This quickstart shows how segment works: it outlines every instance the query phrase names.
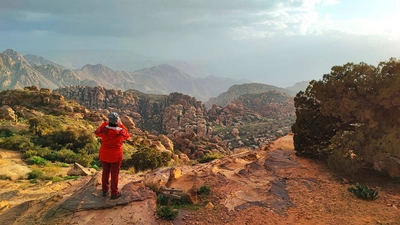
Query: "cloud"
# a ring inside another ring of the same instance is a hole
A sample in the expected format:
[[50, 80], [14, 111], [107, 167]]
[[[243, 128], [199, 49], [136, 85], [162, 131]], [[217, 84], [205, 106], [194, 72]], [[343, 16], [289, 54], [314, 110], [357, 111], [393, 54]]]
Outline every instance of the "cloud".
[[382, 0], [382, 2], [356, 0], [352, 1], [322, 0], [113, 0], [70, 0], [66, 1], [48, 0], [1, 0], [0, 9], [0, 35], [2, 39], [0, 47], [24, 49], [106, 49], [133, 50], [149, 56], [156, 56], [171, 59], [205, 59], [232, 69], [225, 75], [246, 76], [258, 76], [258, 79], [268, 79], [279, 74], [279, 78], [286, 79], [292, 76], [307, 76], [305, 73], [321, 75], [323, 71], [329, 71], [329, 66], [350, 61], [361, 61], [363, 57], [373, 62], [378, 57], [384, 60], [388, 55], [393, 56], [398, 52], [398, 42], [387, 42], [388, 37], [393, 41], [400, 36], [400, 29], [397, 23], [400, 19], [395, 12], [400, 5], [398, 0]]
[[[27, 33], [40, 31], [63, 36], [108, 37], [131, 38], [144, 37], [177, 38], [181, 39], [186, 38], [201, 37], [207, 39], [224, 39], [239, 40], [263, 38], [290, 35], [320, 35], [332, 31], [361, 34], [380, 34], [392, 37], [400, 37], [400, 31], [395, 21], [399, 21], [399, 17], [394, 15], [392, 19], [379, 20], [381, 19], [356, 18], [357, 12], [350, 18], [332, 18], [321, 10], [332, 6], [346, 4], [336, 0], [232, 0], [227, 1], [219, 0], [117, 0], [113, 1], [105, 0], [70, 0], [66, 1], [44, 0], [2, 0], [0, 7], [0, 31], [6, 32], [10, 31]], [[386, 0], [379, 5], [388, 5], [390, 0]], [[373, 8], [376, 4], [369, 3]]]
[[336, 0], [326, 0], [322, 2], [322, 5], [332, 5], [340, 3], [340, 1]]
[[314, 10], [316, 4], [320, 4], [333, 1], [307, 0], [265, 1], [261, 0], [247, 1], [241, 0], [220, 1], [210, 0], [193, 0], [189, 1], [179, 0], [154, 0], [150, 1], [138, 0], [119, 0], [115, 1], [103, 0], [73, 0], [65, 1], [43, 0], [2, 0], [6, 1], [0, 5], [0, 30], [32, 31], [38, 30], [73, 36], [105, 36], [132, 37], [159, 34], [167, 35], [171, 34], [212, 36], [231, 35], [231, 39], [238, 39], [236, 33], [232, 34], [232, 30], [243, 31], [242, 38], [267, 37], [275, 33], [297, 33], [304, 34], [309, 32], [309, 28], [315, 21], [317, 14]]

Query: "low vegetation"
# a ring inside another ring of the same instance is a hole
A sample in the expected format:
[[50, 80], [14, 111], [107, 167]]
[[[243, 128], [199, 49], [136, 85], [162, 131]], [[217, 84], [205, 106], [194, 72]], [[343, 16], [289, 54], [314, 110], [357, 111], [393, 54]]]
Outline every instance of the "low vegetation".
[[201, 196], [203, 195], [206, 196], [210, 194], [211, 192], [211, 190], [209, 186], [208, 185], [204, 185], [200, 187], [199, 187], [197, 191], [197, 194]]
[[145, 146], [139, 146], [135, 149], [137, 150], [132, 154], [130, 159], [126, 161], [126, 162], [124, 166], [127, 167], [134, 167], [135, 171], [140, 172], [138, 171], [143, 171], [151, 169], [154, 169], [159, 167], [168, 165], [168, 163], [171, 159], [172, 155], [168, 152], [161, 152], [153, 148], [152, 148]]
[[[178, 194], [179, 198], [169, 196], [164, 194], [157, 191], [157, 208], [156, 213], [159, 218], [166, 220], [173, 220], [177, 217], [179, 213], [178, 209], [193, 210], [197, 210], [199, 206], [200, 205], [194, 204], [192, 203], [189, 196], [186, 194]], [[211, 191], [210, 187], [208, 185], [204, 185], [197, 189], [197, 194], [201, 197], [205, 197], [209, 195], [210, 195]]]
[[357, 196], [359, 198], [361, 198], [367, 200], [374, 200], [378, 198], [379, 197], [378, 194], [379, 194], [378, 190], [373, 189], [368, 187], [367, 184], [363, 185], [361, 185], [358, 183], [356, 183], [355, 188], [353, 187], [349, 187], [348, 190], [350, 192]]
[[208, 153], [203, 156], [203, 157], [198, 159], [197, 161], [200, 163], [206, 163], [212, 161], [216, 159], [221, 158], [221, 154], [212, 152], [213, 153]]
[[185, 208], [190, 208], [186, 206], [191, 205], [191, 204], [187, 195], [179, 195], [180, 199], [170, 197], [161, 193], [157, 193], [157, 208], [156, 213], [159, 218], [166, 220], [174, 220], [177, 216], [179, 213], [178, 208], [182, 208], [182, 206]]
[[94, 127], [85, 120], [80, 120], [78, 125], [76, 120], [63, 116], [44, 115], [41, 117], [33, 118], [26, 122], [30, 125], [25, 129], [14, 132], [4, 128], [0, 132], [2, 134], [0, 137], [0, 147], [18, 151], [22, 153], [24, 158], [31, 164], [44, 164], [45, 160], [53, 162], [57, 162], [72, 163], [77, 162], [84, 166], [89, 166], [97, 159], [98, 151], [100, 147], [100, 143], [93, 133]]
[[175, 219], [179, 213], [178, 210], [173, 208], [174, 207], [168, 206], [159, 206], [161, 207], [157, 208], [156, 213], [158, 217], [164, 220], [168, 220], [171, 221]]

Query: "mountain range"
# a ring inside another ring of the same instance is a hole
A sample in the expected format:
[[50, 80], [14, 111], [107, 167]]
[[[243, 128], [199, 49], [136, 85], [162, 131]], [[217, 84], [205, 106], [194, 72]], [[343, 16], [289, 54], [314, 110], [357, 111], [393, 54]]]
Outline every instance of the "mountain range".
[[257, 83], [252, 83], [248, 84], [234, 85], [229, 88], [228, 91], [222, 93], [216, 97], [210, 98], [207, 102], [206, 100], [205, 105], [207, 108], [211, 108], [215, 103], [215, 105], [224, 106], [228, 105], [228, 104], [241, 96], [245, 95], [254, 94], [260, 94], [272, 91], [275, 91], [286, 94], [290, 96], [293, 96], [297, 93], [293, 90], [291, 90], [270, 85], [263, 84]]
[[[264, 91], [276, 90], [293, 96], [297, 90], [284, 89], [269, 85], [260, 84], [255, 86], [263, 86], [263, 88], [255, 88], [233, 94], [235, 88], [243, 89], [239, 85], [252, 83], [247, 80], [237, 80], [229, 78], [223, 78], [215, 76], [199, 77], [194, 77], [169, 64], [163, 64], [137, 70], [133, 72], [114, 70], [101, 64], [86, 64], [80, 69], [68, 69], [68, 66], [64, 66], [39, 56], [29, 54], [23, 55], [11, 49], [0, 53], [0, 90], [21, 89], [27, 86], [37, 86], [40, 88], [48, 88], [52, 90], [61, 87], [72, 85], [89, 86], [93, 87], [98, 86], [102, 86], [106, 88], [126, 91], [127, 90], [134, 89], [147, 94], [162, 94], [166, 95], [170, 93], [177, 92], [189, 95], [201, 101], [207, 102], [207, 107], [219, 102], [216, 99], [222, 98], [222, 104], [227, 105], [226, 99], [231, 100], [243, 94], [252, 94]], [[187, 63], [177, 61], [170, 63], [178, 66], [183, 67], [197, 75], [201, 74], [201, 72], [196, 73], [196, 68]]]

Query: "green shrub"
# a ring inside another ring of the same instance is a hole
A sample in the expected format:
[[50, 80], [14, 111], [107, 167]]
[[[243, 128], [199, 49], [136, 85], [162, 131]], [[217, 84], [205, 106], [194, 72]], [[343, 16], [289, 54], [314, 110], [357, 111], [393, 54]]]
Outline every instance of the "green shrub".
[[54, 178], [53, 176], [51, 180], [54, 182], [59, 182], [63, 180], [63, 178], [58, 176], [55, 176]]
[[167, 162], [163, 162], [163, 157], [161, 153], [158, 150], [143, 146], [139, 146], [141, 147], [138, 147], [137, 151], [132, 154], [131, 159], [127, 160], [126, 163], [128, 167], [133, 166], [135, 169], [135, 171], [144, 171], [150, 169], [154, 169], [163, 166], [167, 165]]
[[0, 180], [11, 180], [11, 178], [9, 176], [5, 175], [0, 175]]
[[[51, 161], [59, 161], [69, 163], [77, 162], [85, 166], [91, 165], [93, 159], [98, 153], [101, 144], [94, 134], [92, 130], [88, 130], [86, 126], [80, 125], [75, 125], [76, 121], [72, 121], [68, 118], [60, 116], [58, 117], [47, 115], [42, 118], [36, 118], [29, 120], [30, 130], [34, 135], [32, 141], [36, 147], [35, 152], [29, 151], [29, 156], [37, 155]], [[38, 146], [43, 149], [38, 149]], [[72, 126], [71, 123], [75, 123]], [[29, 149], [29, 150], [33, 149], [33, 147]]]
[[21, 156], [26, 159], [29, 158], [34, 157], [32, 156], [37, 156], [38, 154], [39, 153], [35, 150], [29, 150], [25, 151], [23, 155]]
[[64, 176], [64, 180], [72, 180], [70, 179], [76, 180], [80, 178], [80, 176], [69, 176], [69, 175], [65, 177]]
[[95, 164], [91, 165], [90, 168], [92, 168], [98, 171], [99, 170], [99, 166], [98, 166]]
[[80, 164], [85, 167], [89, 167], [92, 161], [93, 161], [93, 157], [94, 157], [93, 155], [83, 154], [77, 154], [78, 158], [79, 157], [75, 162], [79, 163]]
[[29, 128], [31, 132], [39, 137], [41, 137], [50, 133], [58, 129], [62, 129], [62, 121], [58, 118], [54, 116], [49, 115], [45, 115], [42, 117], [37, 117], [29, 119], [28, 123], [29, 123], [30, 128]]
[[31, 149], [34, 147], [34, 143], [31, 142], [31, 140], [30, 136], [23, 135], [17, 134], [13, 134], [13, 135], [8, 137], [4, 137], [2, 142], [0, 142], [0, 147], [7, 148], [5, 149], [10, 149], [19, 151], [23, 151]]
[[209, 195], [211, 191], [210, 192], [210, 187], [206, 185], [201, 186], [199, 189], [198, 187], [197, 194], [200, 195]]
[[36, 145], [31, 148], [30, 149], [23, 152], [23, 157], [26, 158], [30, 158], [35, 156], [39, 156], [45, 159], [50, 161], [54, 160], [55, 156], [54, 157], [55, 153], [52, 150], [46, 147], [45, 148]]
[[122, 147], [123, 149], [123, 161], [126, 161], [131, 158], [132, 154], [136, 151], [136, 149], [133, 145], [127, 144], [129, 143], [124, 142]]
[[167, 165], [170, 161], [172, 157], [172, 154], [171, 153], [167, 151], [163, 151], [162, 153], [161, 151], [161, 160], [163, 165]]
[[177, 216], [179, 212], [175, 209], [169, 206], [160, 206], [156, 211], [157, 216], [161, 218], [162, 219], [171, 221], [175, 219]]
[[73, 150], [67, 149], [62, 149], [56, 152], [56, 159], [58, 159], [60, 161], [68, 163], [72, 163], [76, 162], [79, 158], [79, 155], [72, 151]]
[[55, 165], [61, 167], [68, 168], [70, 165], [64, 162], [56, 162]]
[[185, 208], [187, 206], [193, 205], [191, 200], [188, 194], [177, 194], [181, 197], [180, 199], [172, 198], [171, 200], [171, 204], [172, 204], [177, 207], [180, 208]]
[[162, 206], [165, 205], [171, 204], [172, 205], [176, 208], [184, 208], [187, 206], [193, 205], [191, 200], [188, 194], [177, 194], [181, 197], [180, 198], [176, 198], [170, 197], [166, 195], [162, 194], [158, 194], [157, 197], [157, 204]]
[[39, 182], [35, 179], [30, 179], [29, 182], [33, 184], [35, 184]]
[[157, 197], [157, 205], [164, 206], [168, 204], [168, 196], [162, 194], [158, 194]]
[[204, 155], [205, 156], [197, 160], [200, 163], [204, 163], [209, 162], [216, 159], [220, 158], [220, 155], [216, 153], [206, 153], [208, 154]]
[[45, 147], [49, 147], [55, 150], [60, 150], [64, 148], [73, 150], [76, 154], [80, 150], [85, 149], [88, 154], [94, 153], [98, 150], [100, 146], [98, 142], [93, 133], [79, 127], [69, 127], [65, 129], [64, 128], [56, 129], [52, 130], [52, 131], [37, 137], [35, 140], [35, 144]]
[[12, 136], [13, 134], [14, 133], [7, 129], [0, 129], [0, 137], [3, 137], [7, 138]]
[[327, 163], [329, 168], [337, 172], [348, 175], [352, 175], [356, 173], [358, 171], [362, 164], [361, 163], [357, 158], [353, 159], [349, 156], [348, 155], [349, 153], [342, 149], [336, 149], [336, 150], [332, 152], [332, 154], [328, 156]]
[[97, 155], [93, 157], [93, 159], [91, 163], [91, 167], [100, 169], [101, 166], [101, 162], [98, 157], [98, 153]]
[[39, 156], [33, 156], [28, 160], [28, 164], [32, 165], [36, 164], [37, 165], [43, 165], [43, 166], [47, 164], [46, 160]]
[[359, 184], [360, 183], [356, 183], [356, 188], [352, 187], [349, 187], [348, 190], [350, 192], [357, 196], [359, 198], [361, 198], [367, 200], [374, 200], [378, 198], [379, 197], [378, 194], [379, 194], [378, 190], [373, 189], [368, 187], [366, 183], [364, 186]]
[[31, 180], [38, 180], [36, 179], [44, 180], [45, 176], [44, 177], [44, 172], [40, 170], [37, 169], [33, 169], [32, 172], [28, 173], [28, 179]]

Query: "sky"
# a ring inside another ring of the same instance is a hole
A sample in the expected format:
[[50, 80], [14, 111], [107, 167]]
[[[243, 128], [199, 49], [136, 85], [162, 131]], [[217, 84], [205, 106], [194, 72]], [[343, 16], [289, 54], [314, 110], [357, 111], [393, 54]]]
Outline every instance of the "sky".
[[109, 50], [133, 52], [144, 56], [148, 59], [185, 61], [199, 67], [204, 67], [204, 75], [211, 75], [241, 79], [284, 87], [292, 85], [296, 82], [321, 79], [324, 74], [329, 73], [332, 66], [344, 64], [348, 62], [364, 62], [375, 65], [392, 57], [400, 58], [400, 0], [394, 0], [162, 0], [63, 0], [0, 0], [0, 52], [10, 48], [20, 52], [38, 54], [46, 58], [45, 52], [71, 50]]

